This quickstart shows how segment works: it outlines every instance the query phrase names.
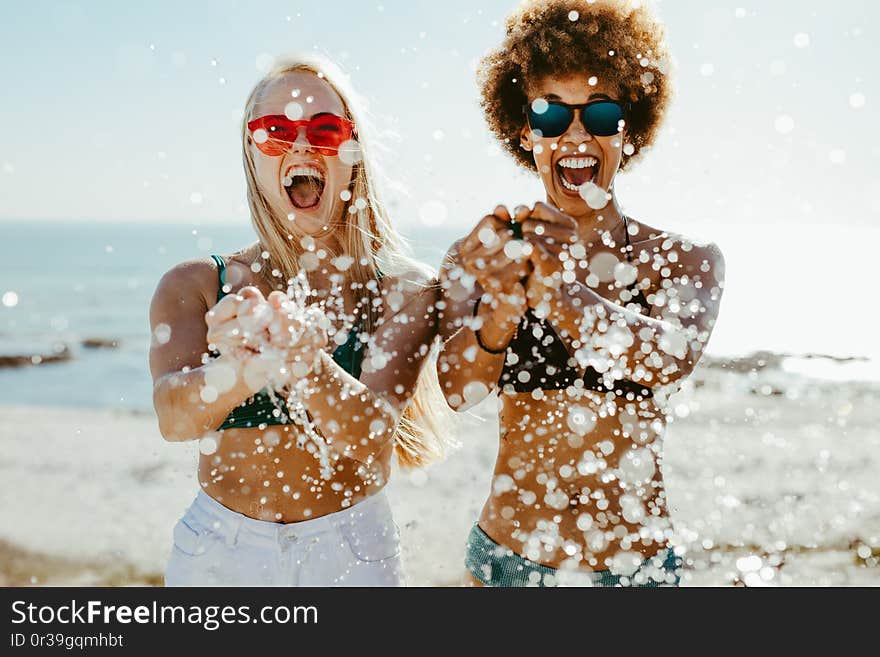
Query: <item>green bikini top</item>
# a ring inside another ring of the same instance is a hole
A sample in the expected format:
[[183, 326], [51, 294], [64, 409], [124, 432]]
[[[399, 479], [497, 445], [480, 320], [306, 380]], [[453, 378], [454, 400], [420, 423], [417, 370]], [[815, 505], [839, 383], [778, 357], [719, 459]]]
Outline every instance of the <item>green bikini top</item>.
[[[262, 424], [271, 425], [293, 424], [287, 413], [283, 403], [283, 393], [278, 392], [279, 402], [276, 406], [268, 392], [268, 387], [255, 394], [231, 412], [217, 430], [232, 428], [250, 428]], [[360, 378], [364, 347], [359, 337], [360, 332], [358, 327], [353, 327], [345, 343], [337, 347], [332, 354], [332, 359], [356, 379]], [[211, 254], [218, 266], [220, 286], [217, 297], [218, 303], [226, 294], [224, 287], [226, 283], [226, 266], [222, 256]], [[212, 357], [218, 357], [220, 352], [212, 351], [208, 353]]]

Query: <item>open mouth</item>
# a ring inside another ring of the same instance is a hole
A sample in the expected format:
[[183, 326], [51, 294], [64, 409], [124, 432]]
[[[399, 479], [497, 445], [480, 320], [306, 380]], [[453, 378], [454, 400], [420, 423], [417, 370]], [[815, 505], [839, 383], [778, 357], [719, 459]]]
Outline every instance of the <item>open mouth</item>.
[[599, 172], [599, 164], [597, 159], [593, 157], [588, 156], [586, 157], [566, 157], [559, 160], [556, 165], [557, 175], [563, 187], [574, 195], [579, 193], [579, 189], [586, 183], [591, 182], [595, 183]]
[[300, 209], [307, 209], [317, 206], [321, 199], [325, 185], [325, 178], [323, 173], [314, 167], [303, 165], [298, 165], [289, 169], [282, 182], [286, 192], [294, 207]]

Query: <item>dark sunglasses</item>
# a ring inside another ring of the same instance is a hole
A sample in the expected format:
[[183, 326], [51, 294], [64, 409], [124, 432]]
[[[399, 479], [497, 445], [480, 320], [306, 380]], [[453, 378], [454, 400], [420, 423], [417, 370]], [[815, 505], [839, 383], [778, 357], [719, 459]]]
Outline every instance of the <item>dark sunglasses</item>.
[[539, 109], [546, 103], [546, 109], [542, 112], [535, 111], [535, 102], [523, 106], [523, 111], [527, 117], [530, 128], [544, 138], [553, 138], [558, 137], [565, 133], [574, 119], [574, 110], [580, 110], [582, 123], [588, 132], [594, 136], [611, 136], [619, 133], [621, 129], [621, 122], [624, 118], [624, 108], [616, 102], [608, 100], [598, 100], [582, 105], [571, 105], [556, 101], [544, 101], [539, 98]]

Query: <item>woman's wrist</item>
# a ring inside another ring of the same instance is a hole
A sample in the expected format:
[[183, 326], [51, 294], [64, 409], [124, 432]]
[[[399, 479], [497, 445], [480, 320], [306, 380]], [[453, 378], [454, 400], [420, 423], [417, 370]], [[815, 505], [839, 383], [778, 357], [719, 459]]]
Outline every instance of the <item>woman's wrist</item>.
[[479, 347], [485, 352], [496, 355], [504, 354], [518, 326], [512, 323], [509, 327], [501, 326], [495, 321], [494, 312], [491, 308], [488, 312], [481, 312], [481, 299], [478, 298], [473, 311], [474, 317], [479, 318], [478, 327], [474, 331]]
[[298, 381], [315, 373], [317, 368], [316, 363], [321, 357], [322, 350], [310, 347], [306, 347], [288, 350], [285, 357], [286, 382], [292, 385]]

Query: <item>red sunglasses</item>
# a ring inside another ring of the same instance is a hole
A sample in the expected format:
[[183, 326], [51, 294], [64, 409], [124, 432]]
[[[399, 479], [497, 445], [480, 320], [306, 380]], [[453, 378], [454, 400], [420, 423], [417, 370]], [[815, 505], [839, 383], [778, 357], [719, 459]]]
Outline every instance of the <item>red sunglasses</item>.
[[320, 113], [307, 120], [291, 120], [283, 115], [268, 115], [254, 119], [246, 124], [259, 150], [268, 156], [280, 156], [287, 152], [296, 140], [300, 127], [305, 127], [307, 140], [321, 155], [336, 155], [342, 143], [352, 138], [355, 131], [353, 122], [345, 118], [329, 113]]

